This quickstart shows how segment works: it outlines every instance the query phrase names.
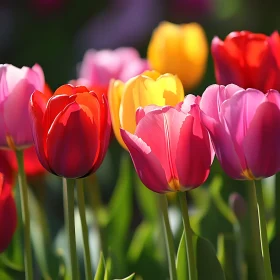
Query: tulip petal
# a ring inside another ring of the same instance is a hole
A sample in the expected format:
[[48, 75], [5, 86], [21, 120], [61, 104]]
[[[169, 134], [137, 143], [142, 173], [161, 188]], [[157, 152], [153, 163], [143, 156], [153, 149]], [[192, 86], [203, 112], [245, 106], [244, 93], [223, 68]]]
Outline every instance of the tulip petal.
[[153, 153], [159, 161], [165, 172], [167, 181], [178, 178], [178, 176], [175, 163], [176, 159], [176, 153], [179, 135], [181, 126], [187, 115], [182, 112], [177, 111], [176, 109], [172, 107], [167, 106], [160, 109], [149, 112], [138, 124], [136, 129], [135, 134], [145, 142], [151, 149]]
[[33, 139], [35, 146], [38, 158], [41, 163], [48, 171], [52, 172], [48, 163], [48, 161], [46, 155], [45, 138], [47, 131], [44, 127], [43, 124], [44, 114], [46, 110], [46, 106], [48, 101], [47, 97], [42, 93], [38, 91], [35, 91], [32, 95], [30, 101], [30, 112], [33, 136]]
[[176, 108], [185, 113], [186, 114], [188, 114], [191, 109], [191, 106], [195, 104], [199, 104], [200, 102], [200, 98], [201, 97], [190, 94], [188, 94], [185, 98], [182, 104], [181, 103], [177, 104]]
[[35, 89], [33, 85], [28, 82], [28, 81], [24, 79], [19, 81], [13, 90], [13, 93], [3, 102], [3, 107], [4, 120], [8, 135], [12, 136], [13, 140], [17, 147], [23, 147], [30, 146], [33, 142], [30, 122], [29, 113], [27, 109], [29, 104], [31, 94], [32, 94]]
[[216, 80], [218, 84], [225, 85], [232, 83], [234, 84], [238, 84], [243, 86], [245, 83], [245, 77], [242, 68], [240, 64], [240, 57], [242, 57], [238, 49], [234, 44], [230, 44], [226, 42], [221, 41], [217, 36], [212, 40], [211, 49], [212, 55], [214, 60], [215, 72]]
[[156, 156], [151, 149], [142, 139], [137, 136], [130, 133], [122, 129], [121, 128], [121, 132], [120, 132], [124, 142], [128, 148], [135, 167], [135, 169], [139, 177], [145, 186], [155, 192], [162, 193], [167, 192], [169, 187], [168, 184], [163, 167], [161, 165]]
[[[87, 175], [90, 171], [98, 149], [98, 140], [99, 142], [98, 128], [95, 123], [92, 113], [88, 108], [75, 102], [68, 105], [55, 119], [48, 133], [46, 141], [48, 158], [50, 167], [57, 175], [66, 177], [67, 178], [78, 178]], [[88, 155], [85, 157], [80, 155]]]
[[248, 128], [253, 118], [258, 107], [265, 99], [265, 95], [261, 92], [257, 90], [253, 89], [248, 89], [245, 91], [240, 91], [224, 102], [221, 106], [221, 114], [220, 114], [222, 121], [225, 121], [225, 127], [227, 127], [233, 143], [235, 151], [239, 158], [243, 170], [248, 169], [247, 165], [242, 144]]
[[270, 102], [263, 102], [257, 109], [254, 117], [248, 129], [246, 137], [244, 139], [243, 146], [248, 166], [251, 171], [256, 178], [272, 176], [280, 170], [280, 148], [279, 144], [280, 134], [280, 112], [279, 108], [274, 104]]
[[124, 84], [122, 81], [118, 80], [111, 80], [108, 91], [108, 98], [111, 116], [112, 124], [115, 135], [119, 143], [125, 148], [126, 148], [124, 143], [120, 134], [120, 120], [119, 113], [121, 100], [124, 88]]
[[[94, 96], [98, 99], [99, 107], [93, 111], [96, 116], [98, 111], [100, 111], [100, 121], [96, 120], [95, 120], [98, 126], [99, 136], [99, 147], [97, 157], [95, 158], [91, 172], [95, 172], [98, 169], [102, 162], [105, 156], [110, 141], [111, 129], [111, 119], [108, 102], [104, 95], [96, 95]], [[87, 103], [88, 105], [88, 100]]]
[[136, 112], [136, 124], [138, 124], [141, 119], [148, 113], [152, 111], [157, 109], [161, 109], [162, 108], [161, 106], [153, 105], [147, 105], [149, 106], [142, 107], [138, 107], [137, 111]]
[[176, 165], [180, 182], [184, 190], [184, 188], [188, 189], [197, 187], [204, 183], [208, 176], [210, 171], [210, 167], [212, 163], [212, 149], [209, 138], [208, 132], [200, 122], [199, 109], [197, 105], [191, 108], [192, 115], [188, 115], [183, 122], [178, 140], [177, 150], [176, 155]]
[[241, 165], [238, 157], [235, 150], [232, 140], [230, 136], [220, 122], [218, 122], [212, 118], [201, 112], [201, 119], [203, 123], [207, 129], [210, 134], [213, 144], [215, 152], [220, 163], [226, 173], [231, 177], [235, 179], [244, 179], [241, 175], [242, 171]]
[[43, 124], [46, 134], [47, 132], [51, 126], [54, 120], [61, 111], [69, 104], [74, 102], [76, 97], [76, 95], [70, 95], [64, 94], [62, 95], [55, 95], [51, 98], [48, 101], [46, 108], [45, 114], [44, 115]]
[[12, 194], [11, 194], [4, 200], [6, 201], [0, 201], [0, 227], [5, 230], [0, 230], [0, 253], [4, 251], [7, 248], [11, 241], [14, 233], [16, 229], [17, 221], [17, 215], [15, 202], [12, 196]]

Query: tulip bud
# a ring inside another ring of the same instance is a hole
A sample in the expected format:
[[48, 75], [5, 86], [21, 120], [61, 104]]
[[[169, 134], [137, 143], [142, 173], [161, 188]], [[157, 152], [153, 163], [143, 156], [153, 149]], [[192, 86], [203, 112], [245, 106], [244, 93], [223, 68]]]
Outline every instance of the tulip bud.
[[240, 194], [235, 192], [236, 193], [232, 193], [229, 198], [229, 204], [235, 215], [238, 219], [239, 221], [243, 220], [246, 215], [247, 211], [247, 205], [244, 199]]

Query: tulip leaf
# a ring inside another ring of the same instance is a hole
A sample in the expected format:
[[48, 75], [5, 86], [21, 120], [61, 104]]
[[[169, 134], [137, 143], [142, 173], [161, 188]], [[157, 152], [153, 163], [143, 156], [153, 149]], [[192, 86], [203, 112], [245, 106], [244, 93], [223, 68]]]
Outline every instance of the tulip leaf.
[[29, 203], [31, 211], [31, 222], [30, 220], [32, 230], [31, 231], [31, 235], [34, 252], [39, 266], [44, 279], [49, 279], [57, 277], [59, 268], [59, 262], [56, 255], [54, 253], [49, 236], [47, 221], [43, 206], [40, 200], [36, 198], [36, 197], [29, 188]]
[[233, 224], [237, 223], [237, 219], [233, 212], [226, 202], [223, 199], [221, 195], [222, 183], [222, 179], [219, 175], [219, 177], [214, 177], [213, 182], [212, 180], [210, 191], [213, 201], [220, 212], [229, 222]]
[[127, 256], [130, 262], [132, 262], [137, 263], [140, 258], [142, 253], [144, 249], [145, 244], [148, 242], [152, 235], [154, 230], [152, 225], [146, 222], [142, 222], [138, 227], [134, 235], [128, 250], [128, 256]]
[[121, 166], [119, 176], [115, 190], [109, 204], [109, 220], [108, 225], [106, 230], [107, 234], [107, 247], [110, 248], [110, 255], [114, 258], [113, 267], [113, 274], [122, 275], [125, 271], [125, 262], [123, 262], [125, 255], [127, 244], [127, 237], [133, 212], [132, 203], [133, 198], [132, 197], [133, 192], [132, 177], [132, 164], [129, 156], [126, 152], [121, 160]]
[[100, 256], [96, 272], [94, 279], [95, 280], [104, 280], [105, 272], [105, 262], [104, 257], [102, 252], [101, 251]]
[[184, 230], [180, 241], [178, 250], [177, 255], [176, 264], [177, 274], [178, 280], [187, 280], [189, 279], [187, 262], [186, 247], [185, 237]]
[[159, 220], [158, 201], [157, 197], [158, 195], [150, 190], [144, 185], [143, 184], [137, 175], [135, 173], [136, 181], [136, 196], [141, 212], [145, 218], [146, 219], [152, 222], [157, 222], [155, 221]]
[[227, 280], [244, 279], [243, 273], [244, 271], [244, 265], [243, 259], [240, 259], [240, 255], [238, 255], [238, 246], [237, 241], [238, 242], [233, 234], [229, 234], [225, 235], [221, 233], [218, 239], [218, 258], [223, 268]]
[[[133, 271], [143, 279], [147, 280], [162, 279], [166, 279], [165, 275], [168, 275], [167, 267], [164, 262], [164, 253], [161, 253], [161, 249], [164, 248], [164, 242], [161, 246], [158, 242], [162, 240], [159, 238], [162, 234], [162, 230], [160, 233], [159, 229], [155, 229], [155, 226], [149, 222], [144, 220], [137, 228], [134, 234], [128, 250], [127, 259], [128, 266], [128, 271]], [[161, 265], [164, 263], [164, 266]]]
[[225, 277], [224, 272], [218, 259], [215, 252], [213, 245], [206, 239], [199, 236], [196, 236], [195, 248], [196, 250], [196, 261], [198, 277], [198, 280], [225, 280]]
[[113, 259], [109, 258], [106, 260], [105, 271], [104, 280], [111, 280], [112, 276], [112, 260]]
[[121, 279], [113, 279], [116, 280], [132, 280], [134, 278], [135, 274], [134, 272], [133, 274], [132, 274], [129, 276], [125, 278]]

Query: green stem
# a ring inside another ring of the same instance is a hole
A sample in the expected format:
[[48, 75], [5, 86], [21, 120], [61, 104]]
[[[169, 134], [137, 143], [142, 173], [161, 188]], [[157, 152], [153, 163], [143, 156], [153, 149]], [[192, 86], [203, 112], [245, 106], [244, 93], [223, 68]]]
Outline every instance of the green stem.
[[63, 185], [64, 203], [64, 207], [65, 223], [67, 228], [68, 234], [68, 242], [70, 258], [70, 263], [71, 267], [70, 272], [70, 278], [71, 280], [75, 280], [79, 279], [78, 269], [78, 265], [76, 249], [75, 225], [74, 210], [74, 195], [75, 185], [75, 181], [76, 180], [63, 178]]
[[159, 195], [159, 203], [162, 214], [162, 217], [164, 229], [164, 233], [166, 246], [168, 259], [169, 268], [170, 280], [175, 280], [177, 279], [177, 275], [175, 263], [175, 251], [174, 247], [173, 238], [170, 226], [168, 215], [168, 208], [167, 197], [164, 195]]
[[89, 244], [88, 228], [86, 218], [85, 206], [84, 191], [84, 179], [78, 179], [76, 180], [77, 184], [77, 200], [79, 209], [81, 225], [82, 229], [83, 240], [84, 250], [84, 254], [85, 272], [86, 278], [87, 280], [91, 280], [93, 279], [93, 275], [91, 266], [91, 262]]
[[273, 277], [271, 267], [270, 257], [269, 250], [269, 246], [268, 242], [266, 225], [265, 210], [263, 196], [261, 182], [257, 180], [256, 189], [256, 193], [258, 205], [259, 222], [260, 228], [261, 243], [264, 262], [264, 267], [266, 280], [273, 280]]
[[[258, 214], [257, 201], [255, 187], [255, 182], [249, 182], [248, 189], [248, 203], [250, 231], [248, 242], [248, 252], [249, 256], [248, 263], [248, 272], [252, 274], [252, 279], [260, 280], [264, 280], [264, 267], [261, 250], [261, 245], [259, 225], [258, 218]], [[252, 258], [252, 263], [251, 261]]]
[[16, 155], [18, 164], [18, 181], [20, 192], [21, 206], [23, 223], [24, 235], [24, 251], [25, 273], [25, 279], [29, 280], [33, 280], [32, 259], [31, 241], [30, 232], [30, 218], [28, 204], [29, 206], [28, 197], [28, 193], [26, 180], [26, 176], [24, 170], [24, 164], [23, 151], [16, 151]]
[[189, 280], [196, 280], [197, 278], [196, 262], [195, 261], [194, 249], [192, 239], [192, 230], [190, 224], [188, 210], [186, 197], [184, 192], [179, 192], [178, 194], [179, 198], [182, 215], [185, 233], [186, 243], [187, 258], [188, 262]]

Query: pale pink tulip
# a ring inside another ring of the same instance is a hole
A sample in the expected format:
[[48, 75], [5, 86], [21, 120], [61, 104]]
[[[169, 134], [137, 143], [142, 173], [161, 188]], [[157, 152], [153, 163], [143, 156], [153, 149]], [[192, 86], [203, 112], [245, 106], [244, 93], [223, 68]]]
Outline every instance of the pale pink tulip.
[[149, 69], [148, 63], [145, 59], [141, 59], [136, 49], [132, 48], [126, 48], [124, 47], [113, 50], [106, 49], [98, 51], [92, 49], [87, 51], [85, 54], [79, 70], [78, 77], [87, 80], [90, 86], [93, 85], [104, 86], [108, 87], [109, 83], [111, 79], [117, 79], [125, 82], [129, 79]]
[[31, 68], [26, 67], [18, 68], [13, 65], [5, 64], [0, 66], [0, 148], [22, 149], [33, 144], [33, 139], [31, 129], [29, 114], [29, 102], [31, 94], [36, 90], [44, 90], [45, 81], [43, 72], [40, 66], [36, 64]]

